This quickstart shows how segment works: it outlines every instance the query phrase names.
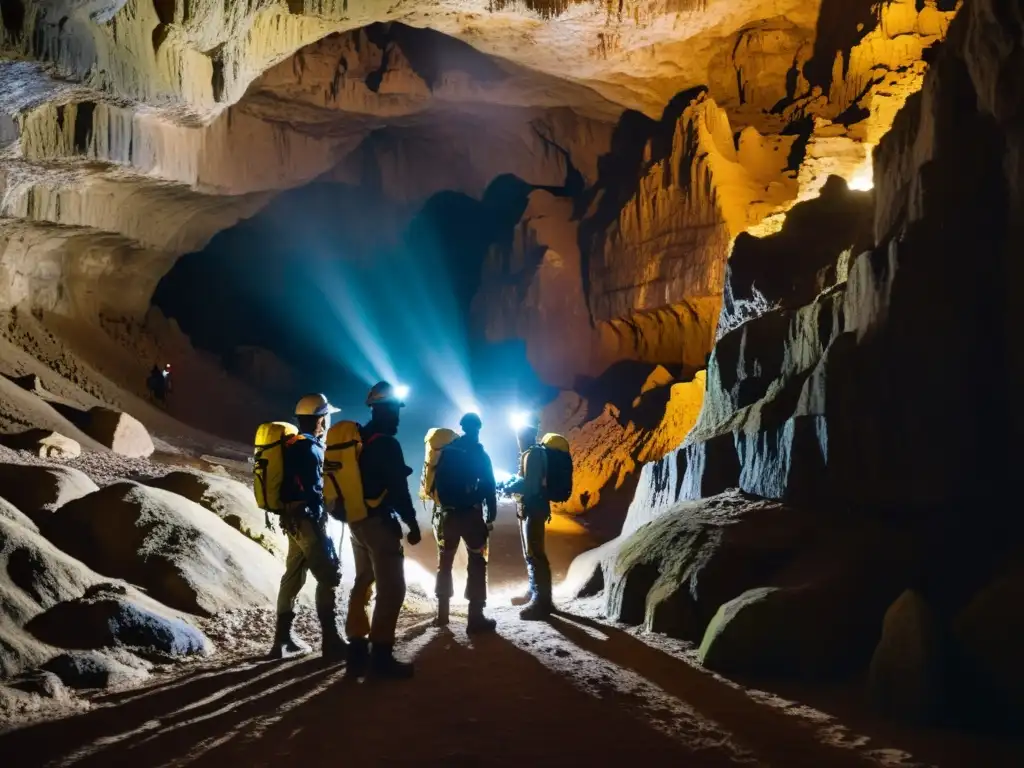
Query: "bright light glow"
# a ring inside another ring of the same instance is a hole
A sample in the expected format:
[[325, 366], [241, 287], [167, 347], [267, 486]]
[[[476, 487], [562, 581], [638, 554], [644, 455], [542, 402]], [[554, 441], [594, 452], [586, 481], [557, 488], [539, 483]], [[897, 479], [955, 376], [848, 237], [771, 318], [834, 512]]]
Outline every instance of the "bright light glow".
[[525, 411], [513, 411], [509, 417], [509, 422], [512, 428], [517, 431], [524, 429], [529, 424], [530, 414]]
[[870, 154], [867, 159], [847, 182], [849, 189], [857, 191], [869, 191], [873, 189], [873, 166]]
[[407, 398], [410, 392], [409, 386], [405, 385], [396, 385], [394, 388], [394, 393], [401, 401]]
[[496, 483], [504, 483], [512, 479], [515, 476], [505, 470], [498, 468], [494, 468], [493, 472]]

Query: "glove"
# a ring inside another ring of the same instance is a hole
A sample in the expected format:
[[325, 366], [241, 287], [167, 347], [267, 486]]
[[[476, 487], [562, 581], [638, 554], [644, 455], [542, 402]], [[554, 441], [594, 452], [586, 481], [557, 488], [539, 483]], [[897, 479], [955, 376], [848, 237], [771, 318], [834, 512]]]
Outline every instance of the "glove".
[[265, 527], [272, 533], [277, 533], [277, 529], [268, 510], [265, 514]]
[[421, 533], [418, 524], [414, 522], [410, 527], [407, 536], [408, 545], [414, 546], [421, 542]]
[[491, 515], [488, 515], [485, 520], [488, 532], [493, 531], [495, 520], [495, 516]]

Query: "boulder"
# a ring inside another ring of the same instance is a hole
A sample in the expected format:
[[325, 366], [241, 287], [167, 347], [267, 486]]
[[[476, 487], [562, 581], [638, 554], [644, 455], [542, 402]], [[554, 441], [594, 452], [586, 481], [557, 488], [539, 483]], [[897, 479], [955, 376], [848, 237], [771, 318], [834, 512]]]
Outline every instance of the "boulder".
[[35, 533], [39, 533], [38, 526], [29, 518], [21, 512], [13, 505], [5, 499], [0, 498], [0, 517], [22, 526]]
[[93, 438], [116, 453], [133, 458], [144, 458], [152, 455], [155, 449], [153, 442], [145, 426], [129, 414], [100, 406], [95, 406], [86, 415], [83, 430]]
[[151, 601], [133, 600], [124, 586], [102, 584], [88, 590], [81, 598], [60, 603], [29, 621], [25, 628], [42, 641], [56, 647], [85, 650], [126, 647], [147, 658], [152, 656], [179, 657], [208, 654], [213, 648], [201, 631]]
[[983, 711], [1016, 727], [1024, 725], [1024, 657], [1021, 653], [1024, 639], [1024, 564], [1016, 564], [979, 592], [955, 619], [953, 629], [956, 645], [964, 664], [967, 680], [969, 708]]
[[640, 528], [624, 541], [612, 567], [607, 569], [606, 609], [610, 618], [629, 624], [643, 624], [647, 629], [698, 642], [721, 604], [753, 587], [763, 585], [800, 550], [815, 527], [812, 515], [777, 502], [758, 499], [734, 490], [708, 499], [682, 503]]
[[42, 458], [51, 458], [64, 459], [75, 458], [81, 455], [81, 446], [78, 442], [55, 431], [43, 429], [32, 429], [20, 433], [4, 436], [0, 441], [9, 448], [26, 451]]
[[60, 678], [55, 673], [39, 670], [32, 670], [7, 681], [7, 687], [26, 693], [58, 701], [68, 701], [69, 693]]
[[103, 574], [124, 579], [145, 588], [153, 598], [182, 611], [209, 615], [226, 609], [249, 605], [266, 606], [273, 604], [283, 567], [272, 555], [205, 509], [177, 494], [128, 481], [114, 484], [63, 506], [43, 528], [44, 533], [62, 548]]
[[279, 530], [271, 531], [266, 528], [265, 513], [257, 506], [251, 489], [236, 481], [207, 473], [179, 471], [145, 482], [151, 487], [162, 489], [184, 497], [211, 511], [229, 525], [272, 553], [283, 558], [287, 550], [287, 539]]
[[0, 464], [0, 495], [37, 523], [46, 518], [58, 508], [70, 501], [80, 498], [97, 490], [96, 484], [80, 471], [67, 467], [53, 467], [13, 464]]
[[770, 678], [815, 677], [833, 672], [845, 661], [847, 646], [842, 634], [845, 627], [842, 602], [824, 589], [761, 587], [749, 590], [722, 605], [709, 624], [699, 647], [699, 661], [710, 669], [725, 674]]
[[0, 676], [10, 676], [45, 662], [54, 652], [25, 630], [24, 625], [36, 616], [62, 602], [78, 598], [91, 586], [101, 582], [101, 578], [84, 565], [59, 550], [31, 528], [0, 515]]
[[[857, 520], [844, 524], [835, 520], [824, 520], [820, 531], [804, 543], [801, 554], [756, 586], [723, 603], [709, 623], [700, 644], [700, 661], [716, 671], [754, 676], [800, 678], [825, 677], [848, 674], [867, 666], [877, 645], [885, 612], [903, 590], [917, 562], [911, 549], [914, 532], [889, 529], [870, 519]], [[723, 567], [737, 566], [738, 560], [722, 562]]]
[[942, 665], [942, 643], [939, 626], [932, 609], [919, 593], [907, 589], [887, 610], [883, 620], [881, 637], [872, 657], [869, 669], [868, 686], [869, 697], [876, 709], [882, 713], [911, 723], [927, 723], [933, 721], [942, 706], [943, 692]]
[[54, 674], [66, 685], [74, 689], [123, 688], [138, 684], [149, 677], [148, 667], [138, 659], [129, 655], [119, 658], [114, 658], [110, 655], [93, 651], [72, 651], [55, 656], [43, 665], [43, 669]]

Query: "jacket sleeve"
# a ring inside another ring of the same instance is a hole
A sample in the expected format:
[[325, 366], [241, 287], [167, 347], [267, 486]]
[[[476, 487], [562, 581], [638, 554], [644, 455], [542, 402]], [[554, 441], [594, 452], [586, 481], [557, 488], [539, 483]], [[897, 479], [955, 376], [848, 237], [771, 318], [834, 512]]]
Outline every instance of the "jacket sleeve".
[[524, 502], [528, 503], [543, 497], [543, 488], [545, 469], [545, 457], [535, 445], [528, 450], [522, 461], [523, 471], [522, 475], [515, 477], [505, 488], [507, 493], [519, 496]]
[[386, 469], [385, 485], [389, 504], [399, 515], [409, 528], [417, 525], [415, 510], [408, 485], [408, 478], [413, 471], [406, 465], [401, 445], [396, 438], [386, 438], [387, 453], [383, 465]]
[[488, 522], [496, 519], [497, 511], [497, 504], [496, 485], [494, 476], [492, 463], [486, 452], [481, 451], [482, 460], [481, 463], [481, 477], [479, 478], [481, 485], [481, 489], [484, 495], [484, 503], [486, 510]]

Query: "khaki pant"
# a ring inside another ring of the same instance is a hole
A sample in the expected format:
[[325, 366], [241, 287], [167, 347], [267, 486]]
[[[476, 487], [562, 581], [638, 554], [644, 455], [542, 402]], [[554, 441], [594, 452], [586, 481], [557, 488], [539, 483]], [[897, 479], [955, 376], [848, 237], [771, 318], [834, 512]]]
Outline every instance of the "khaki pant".
[[545, 534], [546, 516], [534, 515], [520, 519], [520, 537], [529, 580], [529, 587], [534, 599], [540, 602], [550, 604], [552, 597], [551, 571], [545, 548]]
[[277, 606], [278, 615], [294, 612], [296, 599], [306, 581], [307, 573], [311, 572], [317, 582], [315, 600], [318, 611], [335, 610], [336, 592], [341, 580], [340, 562], [333, 543], [324, 526], [316, 524], [308, 516], [302, 515], [282, 520], [282, 527], [287, 534], [288, 542], [285, 571], [280, 584]]
[[[399, 523], [391, 518], [372, 516], [349, 525], [356, 571], [346, 623], [346, 632], [349, 638], [368, 638], [373, 644], [390, 645], [394, 643], [397, 620], [405, 597], [404, 552], [402, 544], [402, 531]], [[376, 600], [371, 624], [367, 611], [372, 588], [376, 582]]]
[[435, 589], [437, 598], [449, 598], [453, 596], [452, 568], [460, 543], [464, 541], [468, 552], [467, 579], [465, 598], [472, 603], [485, 602], [487, 595], [487, 562], [488, 530], [479, 508], [464, 510], [443, 510], [435, 515], [433, 528], [438, 550], [438, 567]]

